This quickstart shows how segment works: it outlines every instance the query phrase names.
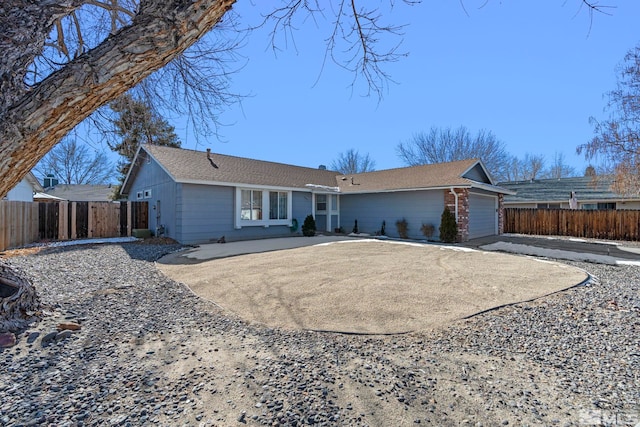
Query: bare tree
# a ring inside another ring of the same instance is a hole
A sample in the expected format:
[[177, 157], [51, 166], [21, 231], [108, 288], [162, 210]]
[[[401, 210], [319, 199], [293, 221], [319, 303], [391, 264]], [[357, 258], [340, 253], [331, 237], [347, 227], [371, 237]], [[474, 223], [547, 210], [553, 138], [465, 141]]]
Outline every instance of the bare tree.
[[606, 119], [601, 120], [591, 117], [590, 121], [594, 127], [595, 136], [588, 142], [577, 147], [577, 153], [584, 153], [587, 160], [600, 159], [615, 165], [616, 184], [618, 182], [618, 191], [625, 193], [637, 193], [640, 189], [637, 184], [640, 180], [640, 43], [626, 53], [622, 63], [617, 66], [617, 88], [607, 93], [608, 101], [605, 110], [609, 115]]
[[[175, 76], [196, 79], [172, 91], [188, 102], [188, 97], [202, 94], [202, 104], [180, 104], [189, 112], [212, 113], [211, 108], [225, 102], [225, 91], [207, 83], [211, 76], [200, 68], [193, 69], [191, 65], [211, 66], [210, 62], [196, 52], [189, 63], [185, 51], [201, 39], [225, 17], [230, 17], [230, 11], [236, 0], [58, 0], [2, 0], [0, 4], [0, 52], [0, 198], [5, 195], [72, 129], [99, 109], [142, 82], [174, 61]], [[380, 94], [389, 77], [384, 70], [384, 64], [395, 61], [402, 56], [394, 42], [387, 48], [380, 42], [385, 34], [401, 36], [401, 27], [385, 24], [376, 6], [361, 6], [354, 0], [311, 1], [285, 0], [282, 6], [268, 16], [268, 22], [275, 22], [274, 31], [291, 31], [292, 16], [301, 9], [314, 17], [330, 16], [334, 23], [332, 32], [327, 39], [327, 57], [365, 79], [372, 91]], [[139, 86], [139, 90], [165, 92], [157, 84], [165, 78], [158, 77], [155, 84], [150, 79], [147, 87]], [[593, 10], [600, 8], [586, 0], [581, 1]]]
[[456, 129], [432, 127], [429, 131], [415, 134], [412, 139], [406, 142], [401, 142], [397, 147], [397, 153], [404, 163], [411, 166], [415, 165], [447, 162], [474, 158], [481, 159], [494, 179], [498, 181], [504, 181], [508, 176], [509, 161], [510, 157], [506, 150], [504, 142], [498, 140], [491, 131], [481, 130], [472, 136], [466, 127], [462, 126]]
[[523, 179], [528, 180], [534, 180], [538, 178], [545, 168], [545, 159], [543, 155], [535, 155], [526, 153], [522, 161], [523, 167]]
[[576, 174], [575, 168], [567, 164], [565, 158], [564, 154], [560, 152], [556, 152], [554, 156], [553, 160], [549, 167], [544, 173], [544, 178], [563, 178], [575, 176]]
[[357, 150], [352, 148], [343, 153], [340, 153], [337, 159], [332, 162], [331, 168], [344, 174], [354, 174], [375, 171], [375, 161], [371, 160], [368, 153], [362, 156]]
[[518, 157], [514, 155], [509, 158], [505, 171], [504, 182], [517, 181], [524, 180], [522, 166], [522, 161]]
[[[0, 47], [3, 52], [0, 67], [0, 174], [0, 195], [6, 194], [61, 138], [99, 107], [120, 95], [178, 56], [199, 39], [217, 23], [233, 4], [232, 0], [175, 1], [143, 0], [138, 4], [113, 1], [108, 3], [73, 0], [58, 2], [12, 0], [0, 3], [0, 25], [5, 36], [0, 39]], [[83, 4], [98, 4], [107, 9], [114, 25], [107, 29], [105, 38], [90, 49], [78, 35], [78, 48], [72, 51], [66, 42], [64, 29], [57, 31], [61, 19], [70, 16]], [[41, 56], [50, 44], [63, 53], [68, 52], [68, 61], [57, 67], [55, 60]], [[39, 72], [45, 62], [51, 65], [45, 74], [29, 80], [27, 74]], [[55, 29], [58, 35], [52, 42], [47, 36]]]
[[64, 184], [104, 184], [115, 181], [114, 168], [107, 155], [103, 152], [96, 150], [92, 153], [88, 147], [79, 143], [75, 137], [67, 136], [58, 144], [39, 162], [34, 170], [36, 174], [42, 177], [52, 174]]
[[545, 159], [543, 155], [535, 155], [526, 153], [524, 158], [520, 159], [516, 156], [512, 156], [508, 164], [509, 165], [506, 171], [506, 181], [512, 181], [535, 180], [540, 176], [545, 167]]
[[[215, 55], [216, 49], [200, 48], [187, 49], [202, 38], [225, 17], [225, 22], [232, 18], [229, 11], [236, 0], [177, 0], [169, 2], [161, 0], [112, 0], [105, 2], [90, 0], [41, 1], [23, 0], [8, 0], [0, 3], [0, 26], [3, 30], [0, 46], [3, 53], [0, 63], [0, 174], [0, 196], [5, 194], [67, 133], [96, 110], [147, 79], [146, 84], [135, 89], [147, 95], [164, 94], [166, 99], [185, 101], [172, 104], [185, 113], [215, 114], [216, 108], [231, 100], [224, 84], [216, 80], [210, 85], [212, 71], [223, 64]], [[365, 79], [373, 92], [380, 93], [388, 77], [383, 66], [400, 58], [397, 45], [381, 43], [384, 33], [401, 37], [400, 27], [384, 23], [382, 13], [370, 5], [359, 4], [354, 0], [334, 0], [330, 2], [287, 0], [266, 16], [264, 25], [273, 25], [273, 33], [293, 31], [294, 18], [300, 14], [331, 20], [333, 28], [327, 38], [327, 57]], [[221, 50], [231, 51], [234, 43], [225, 43], [224, 37], [218, 36], [214, 41], [223, 43]], [[237, 40], [238, 29], [230, 28], [231, 40]], [[389, 0], [389, 12], [396, 2]], [[207, 123], [201, 119], [193, 123]]]

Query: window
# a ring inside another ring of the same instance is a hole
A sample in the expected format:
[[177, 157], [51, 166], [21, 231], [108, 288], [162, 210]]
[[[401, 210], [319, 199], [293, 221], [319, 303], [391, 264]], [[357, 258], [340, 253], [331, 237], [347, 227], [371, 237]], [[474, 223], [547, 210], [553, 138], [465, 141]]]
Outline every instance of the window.
[[537, 206], [538, 209], [560, 209], [561, 207], [559, 203], [538, 203]]
[[240, 216], [241, 220], [253, 220], [253, 221], [262, 219], [262, 191], [258, 190], [241, 190], [241, 212]]
[[288, 218], [288, 192], [279, 192], [273, 191], [269, 193], [269, 220], [284, 219]]
[[249, 226], [261, 226], [265, 227], [276, 226], [291, 226], [292, 210], [292, 192], [264, 189], [236, 188], [234, 224], [237, 229]]
[[613, 203], [585, 203], [581, 205], [581, 208], [585, 210], [615, 210], [616, 208], [616, 204], [615, 202]]
[[143, 197], [143, 192], [141, 191], [139, 191], [136, 193], [137, 199], [142, 199]]
[[316, 211], [326, 211], [327, 209], [327, 195], [325, 194], [317, 194], [316, 197]]
[[150, 189], [146, 189], [145, 191], [144, 189], [144, 198], [146, 199], [151, 198], [152, 193]]
[[338, 210], [338, 197], [335, 193], [334, 195], [331, 195], [331, 208], [332, 212], [337, 212]]

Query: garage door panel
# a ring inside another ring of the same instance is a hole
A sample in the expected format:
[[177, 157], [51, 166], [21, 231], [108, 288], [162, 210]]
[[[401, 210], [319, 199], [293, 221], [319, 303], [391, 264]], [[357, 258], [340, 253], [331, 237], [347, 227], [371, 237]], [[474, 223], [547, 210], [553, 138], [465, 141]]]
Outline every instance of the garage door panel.
[[497, 196], [488, 196], [471, 193], [469, 197], [469, 238], [471, 239], [497, 234], [497, 214], [496, 210], [497, 204]]

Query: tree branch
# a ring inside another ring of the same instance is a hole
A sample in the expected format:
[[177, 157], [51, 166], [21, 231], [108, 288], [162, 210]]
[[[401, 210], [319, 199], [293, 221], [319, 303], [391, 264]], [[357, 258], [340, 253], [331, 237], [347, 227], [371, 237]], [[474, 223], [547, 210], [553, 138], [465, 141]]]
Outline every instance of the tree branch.
[[231, 7], [236, 0], [178, 0], [168, 3], [163, 0], [150, 0], [141, 2], [141, 10], [132, 23], [88, 52], [81, 55], [41, 82], [30, 92], [24, 94], [0, 120], [0, 170], [4, 178], [0, 183], [0, 195], [5, 193], [18, 183], [24, 173], [29, 170], [71, 129], [99, 107], [109, 102], [176, 57], [199, 39], [216, 24]]

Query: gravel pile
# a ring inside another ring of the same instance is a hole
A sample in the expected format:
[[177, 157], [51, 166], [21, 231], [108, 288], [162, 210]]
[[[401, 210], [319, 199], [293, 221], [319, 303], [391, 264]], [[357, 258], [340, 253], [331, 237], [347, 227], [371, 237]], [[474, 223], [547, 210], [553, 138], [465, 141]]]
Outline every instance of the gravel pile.
[[[152, 262], [180, 246], [127, 244], [51, 248], [36, 254], [4, 260], [13, 267], [22, 269], [32, 279], [49, 311], [44, 320], [18, 336], [18, 345], [0, 351], [0, 425], [112, 426], [163, 425], [215, 426], [220, 425], [372, 425], [486, 425], [636, 425], [640, 420], [640, 270], [636, 267], [572, 263], [598, 278], [590, 284], [532, 302], [503, 308], [456, 323], [446, 329], [402, 336], [357, 336], [281, 330], [250, 324], [221, 311], [215, 304], [198, 299], [186, 288], [162, 276]], [[80, 330], [59, 332], [55, 328], [62, 323], [80, 324]]]

